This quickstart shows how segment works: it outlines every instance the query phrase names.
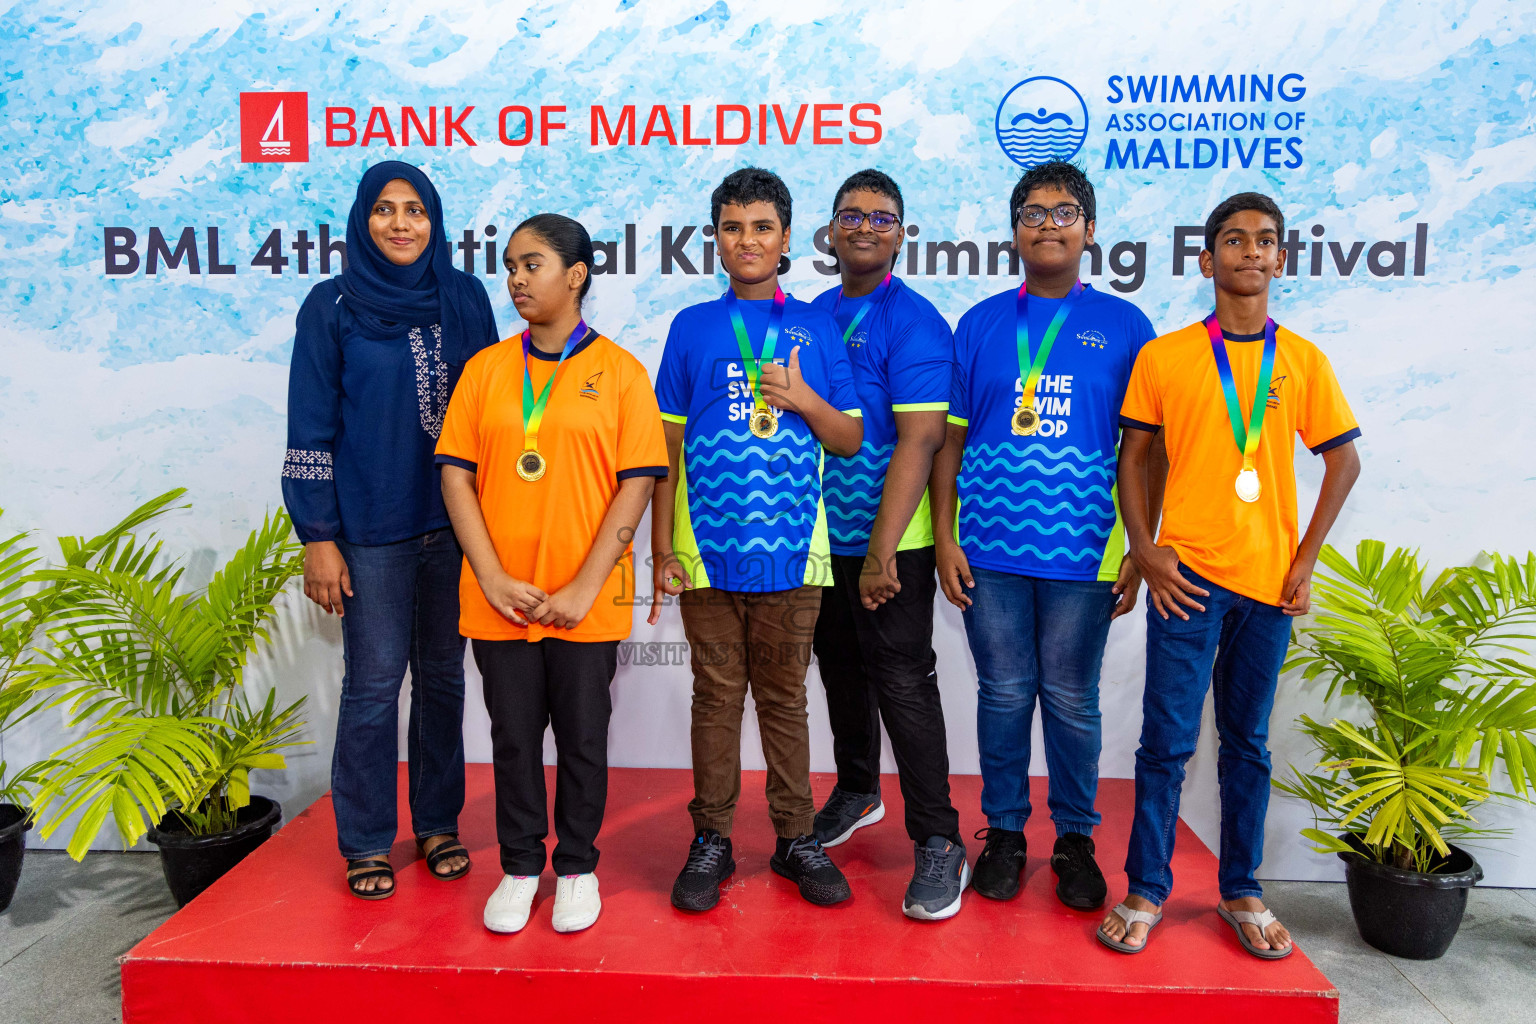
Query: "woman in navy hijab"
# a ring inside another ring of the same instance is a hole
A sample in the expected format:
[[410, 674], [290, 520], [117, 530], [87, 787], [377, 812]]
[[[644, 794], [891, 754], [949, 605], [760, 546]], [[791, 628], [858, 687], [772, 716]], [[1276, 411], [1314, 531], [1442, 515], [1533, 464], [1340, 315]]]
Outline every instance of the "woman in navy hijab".
[[435, 878], [461, 878], [471, 864], [456, 834], [464, 797], [464, 755], [462, 734], [464, 641], [458, 632], [460, 553], [444, 506], [433, 454], [446, 408], [464, 362], [498, 339], [489, 298], [480, 282], [452, 266], [440, 199], [430, 180], [414, 165], [389, 160], [363, 174], [348, 220], [345, 271], [313, 287], [298, 313], [289, 388], [288, 446], [282, 474], [283, 499], [305, 546], [304, 593], [320, 607], [341, 617], [345, 659], [331, 782], [341, 855], [347, 859], [347, 886], [360, 899], [383, 899], [396, 888], [388, 856], [396, 835], [398, 697], [407, 666], [412, 679], [408, 739], [409, 799], [414, 836]]

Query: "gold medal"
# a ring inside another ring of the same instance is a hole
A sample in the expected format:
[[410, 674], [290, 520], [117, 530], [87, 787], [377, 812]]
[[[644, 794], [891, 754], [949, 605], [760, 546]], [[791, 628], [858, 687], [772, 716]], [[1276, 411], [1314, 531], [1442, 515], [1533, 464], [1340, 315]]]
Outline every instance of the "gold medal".
[[547, 467], [546, 460], [538, 449], [539, 433], [552, 389], [566, 360], [587, 336], [590, 331], [582, 320], [577, 325], [568, 339], [552, 374], [545, 384], [541, 393], [535, 399], [529, 367], [532, 352], [531, 329], [523, 331], [522, 340], [524, 362], [522, 412], [526, 446], [517, 457], [515, 467], [518, 476], [527, 483], [542, 479]]
[[1011, 422], [1012, 433], [1019, 436], [1027, 436], [1035, 434], [1038, 430], [1040, 425], [1040, 416], [1030, 404], [1023, 404], [1017, 408]]
[[779, 425], [777, 412], [770, 407], [763, 407], [755, 410], [749, 420], [749, 429], [754, 436], [765, 439], [775, 435]]
[[1243, 502], [1250, 503], [1257, 501], [1261, 493], [1261, 485], [1259, 476], [1255, 469], [1244, 467], [1236, 477], [1234, 486], [1237, 495]]
[[546, 472], [547, 464], [545, 459], [540, 452], [534, 449], [527, 449], [520, 453], [516, 462], [516, 472], [521, 479], [528, 482], [538, 481]]

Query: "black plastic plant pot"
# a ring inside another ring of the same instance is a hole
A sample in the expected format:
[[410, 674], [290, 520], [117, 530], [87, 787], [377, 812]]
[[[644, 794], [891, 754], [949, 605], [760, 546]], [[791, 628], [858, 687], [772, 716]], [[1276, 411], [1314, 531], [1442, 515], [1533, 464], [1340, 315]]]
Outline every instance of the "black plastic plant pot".
[[148, 839], [159, 847], [164, 875], [179, 908], [184, 906], [229, 871], [270, 837], [282, 821], [280, 803], [261, 796], [252, 796], [249, 804], [238, 811], [236, 827], [226, 832], [204, 836], [192, 835], [179, 817], [173, 812], [166, 815], [148, 834]]
[[1452, 844], [1449, 855], [1434, 873], [1422, 873], [1386, 865], [1354, 852], [1337, 854], [1345, 864], [1350, 904], [1359, 933], [1366, 943], [1388, 954], [1406, 959], [1427, 960], [1439, 958], [1447, 951], [1458, 930], [1464, 914], [1470, 889], [1483, 878], [1483, 870], [1470, 853]]
[[25, 849], [25, 832], [33, 826], [27, 811], [19, 806], [7, 803], [0, 803], [0, 912], [4, 912], [10, 904], [19, 883]]

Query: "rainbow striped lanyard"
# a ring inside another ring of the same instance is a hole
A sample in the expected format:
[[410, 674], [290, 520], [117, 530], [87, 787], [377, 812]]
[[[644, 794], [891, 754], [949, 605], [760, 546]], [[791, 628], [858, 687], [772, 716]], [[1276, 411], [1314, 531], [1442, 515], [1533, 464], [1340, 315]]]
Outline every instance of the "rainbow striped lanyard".
[[1016, 301], [1016, 341], [1023, 392], [1021, 408], [1032, 409], [1037, 385], [1061, 327], [1071, 312], [1084, 289], [1081, 281], [1076, 281], [1067, 296], [1062, 299], [1043, 336], [1039, 351], [1031, 358], [1029, 334], [1027, 280], [1019, 286]]
[[743, 370], [747, 377], [754, 401], [754, 407], [760, 410], [767, 407], [760, 393], [759, 383], [761, 363], [771, 363], [784, 316], [787, 296], [781, 288], [776, 288], [760, 356], [755, 353], [740, 310], [740, 304], [733, 290], [728, 289], [724, 297], [743, 362]]
[[[874, 292], [870, 294], [863, 306], [860, 307], [845, 330], [843, 336], [843, 340], [846, 345], [859, 325], [871, 309], [882, 299], [885, 292], [890, 286], [893, 279], [892, 275], [888, 273]], [[833, 315], [835, 319], [843, 301], [843, 296], [841, 290], [833, 311]]]
[[1273, 372], [1277, 348], [1276, 325], [1273, 319], [1266, 319], [1264, 349], [1248, 426], [1245, 430], [1233, 372], [1226, 352], [1224, 338], [1215, 312], [1203, 320], [1211, 342], [1235, 443], [1243, 456], [1243, 470], [1254, 470]]
[[554, 370], [538, 396], [534, 396], [529, 363], [531, 356], [531, 331], [525, 330], [521, 337], [524, 355], [524, 372], [522, 412], [525, 429], [525, 449], [536, 451], [539, 431], [553, 385], [565, 360], [585, 338], [589, 330], [584, 321], [580, 321], [568, 339]]

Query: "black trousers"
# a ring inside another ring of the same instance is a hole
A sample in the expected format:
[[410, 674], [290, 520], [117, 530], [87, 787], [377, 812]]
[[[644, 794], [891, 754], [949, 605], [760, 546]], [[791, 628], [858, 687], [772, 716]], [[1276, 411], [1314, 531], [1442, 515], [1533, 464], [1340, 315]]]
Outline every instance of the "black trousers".
[[502, 869], [507, 874], [538, 875], [545, 865], [549, 816], [542, 754], [544, 729], [552, 725], [557, 749], [555, 824], [558, 841], [551, 862], [558, 875], [587, 873], [595, 870], [600, 855], [595, 843], [603, 821], [607, 789], [607, 735], [612, 706], [609, 689], [616, 670], [618, 641], [577, 642], [546, 638], [536, 641], [472, 641], [473, 654], [483, 678], [485, 702], [491, 719], [497, 831]]
[[878, 787], [882, 720], [890, 737], [904, 799], [906, 832], [917, 843], [933, 835], [957, 836], [958, 815], [950, 800], [949, 769], [943, 710], [935, 672], [936, 656], [932, 648], [933, 612], [937, 585], [934, 547], [897, 552], [896, 563], [901, 592], [871, 613], [859, 600], [859, 581], [863, 556], [832, 556], [833, 586], [825, 588], [813, 643], [826, 693], [840, 788], [857, 793], [871, 793]]

